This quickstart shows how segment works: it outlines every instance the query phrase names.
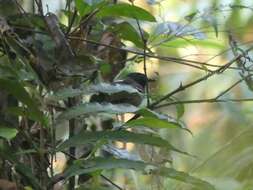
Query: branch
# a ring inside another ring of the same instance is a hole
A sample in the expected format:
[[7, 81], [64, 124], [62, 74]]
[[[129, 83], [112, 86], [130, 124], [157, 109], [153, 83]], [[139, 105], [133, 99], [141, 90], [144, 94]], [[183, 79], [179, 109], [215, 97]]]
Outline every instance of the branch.
[[224, 72], [227, 69], [235, 62], [237, 61], [245, 55], [245, 54], [253, 49], [253, 46], [249, 47], [244, 53], [237, 56], [221, 67], [217, 69], [214, 71], [210, 72], [204, 76], [200, 78], [185, 85], [180, 84], [180, 86], [176, 89], [165, 95], [165, 96], [151, 104], [150, 107], [150, 108], [154, 108], [155, 106], [159, 104], [163, 101], [170, 98], [173, 95], [195, 85], [209, 78], [210, 77], [214, 76], [216, 74], [220, 74]]

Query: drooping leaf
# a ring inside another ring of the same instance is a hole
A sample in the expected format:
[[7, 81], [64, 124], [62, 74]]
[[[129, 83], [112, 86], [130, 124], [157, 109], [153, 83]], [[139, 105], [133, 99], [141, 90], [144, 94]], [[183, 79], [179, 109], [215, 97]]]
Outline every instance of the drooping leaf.
[[144, 162], [138, 161], [133, 161], [125, 159], [106, 158], [98, 157], [91, 160], [76, 160], [73, 165], [72, 165], [68, 168], [65, 170], [64, 175], [67, 179], [68, 178], [75, 175], [85, 174], [94, 172], [102, 170], [107, 170], [120, 168], [127, 169], [141, 170], [142, 171], [154, 168], [156, 167]]
[[143, 43], [140, 35], [139, 34], [132, 25], [127, 22], [123, 22], [114, 26], [111, 30], [114, 32], [122, 39], [133, 42], [137, 47], [142, 48], [143, 48]]
[[4, 89], [11, 94], [18, 100], [26, 105], [27, 105], [28, 109], [33, 112], [33, 115], [37, 115], [35, 116], [44, 124], [46, 124], [44, 119], [43, 114], [38, 108], [38, 104], [32, 99], [23, 86], [18, 81], [5, 79], [1, 78], [3, 79], [0, 78], [0, 86], [3, 90]]
[[97, 14], [98, 17], [116, 16], [121, 16], [135, 19], [147, 21], [154, 22], [156, 21], [155, 17], [147, 11], [141, 8], [136, 6], [123, 3], [119, 3], [119, 4], [110, 5], [103, 8]]
[[178, 151], [177, 149], [172, 146], [169, 142], [157, 136], [150, 135], [146, 134], [139, 134], [127, 131], [121, 130], [119, 131], [100, 131], [92, 132], [84, 131], [65, 141], [56, 149], [59, 151], [74, 146], [79, 146], [84, 145], [88, 143], [93, 143], [99, 140], [109, 140], [116, 141], [129, 142], [143, 144], [167, 148], [173, 150]]
[[134, 126], [144, 126], [152, 128], [175, 128], [175, 127], [183, 129], [187, 131], [192, 134], [190, 130], [186, 127], [184, 123], [180, 122], [179, 120], [172, 117], [171, 116], [159, 113], [156, 112], [145, 108], [144, 108], [137, 111], [137, 114], [139, 114], [144, 117], [142, 118], [141, 118], [127, 122], [126, 125], [129, 126], [133, 127]]
[[188, 184], [194, 185], [197, 189], [202, 190], [202, 189], [209, 190], [215, 190], [215, 187], [209, 183], [203, 180], [196, 177], [194, 177], [185, 172], [178, 171], [172, 168], [168, 168], [162, 167], [164, 168], [159, 168], [159, 170], [156, 170], [152, 173], [154, 174], [166, 177], [177, 180], [184, 182]]
[[102, 104], [96, 103], [85, 103], [87, 104], [83, 104], [70, 108], [67, 110], [61, 113], [57, 118], [58, 121], [64, 120], [68, 120], [76, 117], [88, 114], [107, 113], [114, 114], [131, 113], [136, 112], [139, 108], [129, 104], [119, 104], [103, 103]]
[[135, 127], [142, 126], [152, 128], [176, 128], [180, 126], [180, 125], [175, 122], [169, 122], [166, 120], [156, 118], [152, 117], [142, 117], [144, 118], [139, 118], [135, 120], [130, 121], [125, 124], [126, 125], [130, 127]]
[[82, 17], [91, 11], [91, 6], [83, 0], [75, 0], [76, 9], [77, 9], [81, 17]]
[[18, 132], [17, 129], [4, 126], [0, 124], [0, 137], [7, 139], [5, 140], [10, 140], [15, 137]]
[[140, 94], [138, 90], [129, 85], [123, 84], [117, 84], [99, 83], [101, 84], [92, 85], [85, 87], [77, 89], [69, 88], [65, 88], [58, 91], [51, 96], [50, 95], [49, 99], [58, 100], [62, 100], [66, 99], [70, 97], [76, 97], [74, 96], [84, 95], [95, 94], [100, 93], [113, 94], [121, 92], [126, 92], [132, 94], [132, 93], [136, 93]]
[[209, 10], [204, 11], [206, 12], [201, 16], [202, 19], [212, 26], [215, 32], [216, 37], [218, 37], [218, 22], [216, 16], [212, 14], [213, 13]]
[[68, 178], [75, 175], [85, 174], [103, 170], [108, 170], [121, 168], [126, 169], [130, 169], [142, 171], [145, 174], [158, 175], [171, 178], [177, 180], [190, 184], [194, 185], [196, 188], [200, 189], [211, 190], [215, 190], [215, 189], [212, 185], [205, 181], [195, 177], [191, 176], [188, 174], [184, 172], [176, 171], [175, 169], [171, 168], [166, 168], [164, 167], [160, 168], [157, 166], [153, 164], [140, 161], [134, 161], [125, 159], [105, 158], [98, 157], [91, 160], [76, 160], [73, 165], [66, 169], [64, 173], [64, 177]]
[[43, 125], [47, 126], [47, 121], [45, 117], [37, 114], [37, 113], [30, 110], [24, 107], [9, 107], [6, 109], [7, 113], [12, 114], [18, 116], [25, 116], [32, 120], [40, 122], [42, 122]]

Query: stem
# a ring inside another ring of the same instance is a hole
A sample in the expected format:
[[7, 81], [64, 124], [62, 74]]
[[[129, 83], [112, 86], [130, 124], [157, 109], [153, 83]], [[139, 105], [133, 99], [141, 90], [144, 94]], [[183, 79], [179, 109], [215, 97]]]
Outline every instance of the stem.
[[[76, 128], [75, 125], [75, 119], [71, 119], [70, 121], [69, 119], [69, 139], [73, 137], [74, 136], [75, 128]], [[68, 190], [74, 190], [75, 188], [75, 176], [74, 176], [69, 179]], [[71, 107], [75, 105], [75, 98], [69, 98], [68, 101], [68, 106]], [[69, 154], [74, 156], [75, 158], [75, 147], [70, 147], [69, 150]], [[69, 159], [69, 164], [70, 166], [73, 162], [73, 158], [71, 156]]]

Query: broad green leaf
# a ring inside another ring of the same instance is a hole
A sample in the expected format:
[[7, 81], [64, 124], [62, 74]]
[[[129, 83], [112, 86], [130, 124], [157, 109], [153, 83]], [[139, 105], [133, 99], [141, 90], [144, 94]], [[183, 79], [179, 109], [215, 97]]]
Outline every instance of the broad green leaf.
[[144, 117], [139, 119], [138, 119], [127, 122], [126, 125], [133, 126], [144, 126], [152, 128], [173, 128], [177, 127], [185, 130], [192, 134], [192, 133], [185, 125], [185, 124], [180, 121], [179, 120], [167, 115], [155, 112], [155, 111], [148, 109], [145, 108], [138, 110], [136, 113]]
[[114, 28], [110, 29], [117, 34], [121, 39], [133, 42], [137, 47], [142, 48], [143, 48], [143, 43], [140, 35], [139, 34], [132, 25], [127, 22], [122, 22], [112, 27]]
[[180, 125], [178, 123], [174, 122], [169, 122], [163, 119], [160, 119], [152, 117], [142, 117], [144, 118], [139, 118], [135, 120], [130, 121], [125, 124], [126, 125], [130, 127], [135, 127], [142, 126], [152, 128], [178, 128]]
[[133, 161], [125, 159], [105, 158], [98, 157], [91, 160], [76, 160], [73, 165], [72, 165], [65, 170], [64, 175], [67, 178], [77, 175], [90, 173], [103, 170], [108, 170], [121, 168], [122, 169], [131, 169], [141, 171], [145, 174], [158, 175], [171, 178], [177, 180], [190, 184], [194, 185], [196, 188], [208, 190], [215, 190], [215, 189], [212, 185], [205, 181], [189, 175], [188, 173], [178, 171], [172, 168], [168, 168], [164, 167], [160, 168], [154, 164], [142, 162], [143, 161]]
[[129, 104], [117, 104], [105, 103], [101, 104], [97, 103], [85, 103], [87, 104], [83, 104], [70, 108], [67, 110], [63, 112], [58, 116], [57, 121], [65, 120], [69, 120], [76, 117], [88, 114], [107, 113], [114, 114], [131, 113], [136, 112], [139, 108]]
[[177, 115], [177, 119], [179, 119], [183, 116], [185, 111], [184, 104], [178, 104], [176, 105]]
[[66, 99], [70, 97], [73, 97], [81, 95], [85, 95], [101, 93], [112, 94], [120, 92], [126, 92], [132, 94], [132, 93], [136, 93], [140, 94], [138, 90], [130, 85], [122, 84], [115, 84], [102, 83], [95, 85], [91, 85], [87, 87], [83, 87], [78, 89], [69, 88], [65, 88], [60, 90], [56, 92], [52, 95], [47, 98], [50, 100], [62, 100]]
[[116, 16], [121, 16], [135, 19], [147, 21], [154, 22], [156, 21], [155, 17], [147, 11], [139, 7], [132, 5], [121, 3], [120, 4], [110, 5], [103, 8], [97, 14], [97, 16], [103, 18], [101, 17], [113, 16], [118, 17]]
[[76, 9], [77, 9], [81, 17], [82, 17], [91, 11], [91, 6], [83, 0], [75, 0]]
[[38, 106], [36, 102], [32, 99], [25, 89], [19, 82], [14, 80], [2, 79], [0, 77], [0, 87], [5, 90], [11, 94], [18, 100], [26, 105], [31, 113], [32, 111], [34, 116], [35, 116], [45, 125], [46, 123], [44, 119], [43, 114], [38, 108]]
[[68, 178], [75, 175], [85, 174], [94, 172], [102, 170], [119, 169], [117, 168], [130, 169], [139, 170], [143, 171], [146, 169], [150, 168], [151, 169], [156, 167], [144, 162], [138, 161], [133, 161], [125, 159], [106, 158], [98, 157], [91, 160], [76, 160], [73, 165], [72, 165], [65, 170], [64, 175], [67, 179]]
[[158, 170], [155, 170], [153, 173], [153, 174], [162, 176], [177, 180], [184, 182], [188, 184], [190, 184], [194, 185], [197, 189], [202, 190], [215, 190], [215, 187], [209, 183], [203, 180], [196, 177], [194, 177], [190, 175], [189, 174], [184, 172], [178, 171], [172, 168], [167, 168], [163, 167]]
[[207, 11], [200, 17], [210, 25], [212, 26], [215, 32], [216, 37], [218, 37], [218, 22], [216, 16], [214, 15], [213, 14], [211, 11]]
[[9, 107], [6, 109], [7, 113], [8, 113], [18, 116], [25, 116], [32, 120], [37, 121], [43, 122], [42, 123], [42, 124], [47, 126], [47, 121], [45, 117], [37, 114], [34, 112], [26, 108], [22, 107]]
[[20, 101], [26, 105], [30, 108], [32, 109], [36, 109], [37, 105], [36, 104], [24, 88], [18, 81], [5, 79], [1, 78], [3, 79], [0, 78], [0, 86], [3, 90], [4, 89], [10, 93], [14, 96]]
[[10, 140], [15, 137], [18, 132], [17, 129], [4, 126], [0, 125], [0, 137], [7, 139], [5, 140]]
[[161, 147], [165, 147], [174, 150], [178, 150], [172, 146], [169, 142], [157, 136], [145, 134], [139, 134], [127, 131], [121, 130], [119, 131], [102, 131], [92, 132], [86, 131], [82, 132], [67, 140], [62, 143], [57, 149], [59, 151], [63, 150], [72, 146], [79, 146], [84, 145], [88, 143], [93, 143], [99, 140], [109, 140], [116, 141], [129, 142], [143, 144], [151, 145]]

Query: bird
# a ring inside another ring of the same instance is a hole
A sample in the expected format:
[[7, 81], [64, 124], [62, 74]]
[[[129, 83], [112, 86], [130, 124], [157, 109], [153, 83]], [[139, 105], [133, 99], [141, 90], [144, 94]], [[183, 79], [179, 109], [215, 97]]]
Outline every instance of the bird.
[[138, 106], [142, 103], [143, 97], [143, 93], [145, 92], [145, 88], [149, 80], [146, 76], [146, 75], [141, 73], [135, 72], [131, 73], [130, 73], [122, 80], [118, 80], [113, 82], [112, 85], [122, 84], [123, 85], [129, 85], [136, 89], [137, 91], [132, 93], [125, 91], [123, 91], [111, 94], [103, 93], [95, 94], [91, 97], [90, 102], [96, 102], [101, 103], [105, 102], [115, 104], [130, 104], [134, 106]]

